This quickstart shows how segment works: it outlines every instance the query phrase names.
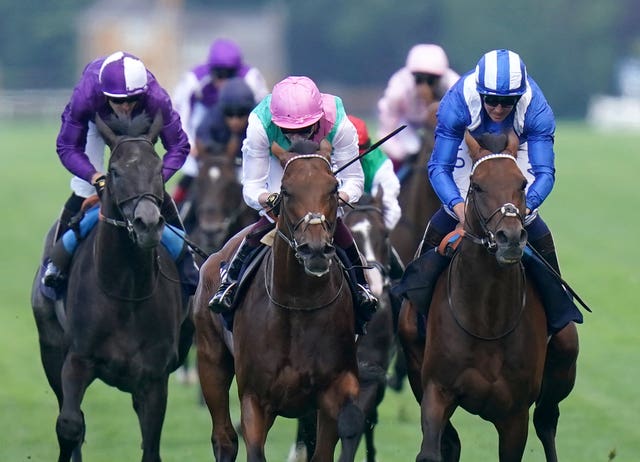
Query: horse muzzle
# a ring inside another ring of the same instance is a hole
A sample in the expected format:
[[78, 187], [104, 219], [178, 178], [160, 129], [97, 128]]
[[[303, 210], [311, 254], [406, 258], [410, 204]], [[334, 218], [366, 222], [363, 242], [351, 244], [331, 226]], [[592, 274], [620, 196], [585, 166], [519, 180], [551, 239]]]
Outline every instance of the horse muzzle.
[[522, 227], [518, 227], [518, 228], [511, 230], [502, 229], [497, 232], [495, 238], [496, 249], [495, 256], [500, 265], [512, 265], [521, 261], [527, 241], [527, 231]]
[[334, 246], [328, 242], [326, 243], [318, 244], [304, 243], [297, 246], [295, 250], [297, 259], [303, 264], [306, 274], [317, 277], [321, 277], [325, 275], [329, 272], [336, 250]]
[[132, 220], [131, 220], [133, 239], [140, 248], [146, 249], [155, 247], [160, 243], [165, 222], [160, 212], [160, 208], [154, 201], [144, 199], [139, 201], [134, 211]]

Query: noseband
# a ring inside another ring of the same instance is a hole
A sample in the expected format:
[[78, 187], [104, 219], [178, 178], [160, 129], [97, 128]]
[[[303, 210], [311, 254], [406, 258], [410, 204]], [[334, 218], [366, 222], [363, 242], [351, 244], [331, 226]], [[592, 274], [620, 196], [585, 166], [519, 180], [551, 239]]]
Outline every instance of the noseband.
[[[467, 202], [471, 202], [473, 206], [472, 210], [480, 225], [483, 236], [478, 236], [465, 229], [464, 237], [468, 238], [475, 243], [484, 246], [490, 253], [494, 253], [497, 249], [497, 244], [495, 238], [495, 232], [488, 228], [488, 224], [494, 217], [499, 214], [500, 216], [494, 229], [498, 227], [501, 221], [505, 218], [510, 217], [517, 217], [524, 227], [524, 220], [518, 208], [512, 203], [506, 203], [494, 210], [488, 217], [484, 218], [478, 207], [475, 198], [475, 192], [473, 188], [473, 184], [470, 184], [467, 196]], [[474, 163], [472, 167], [470, 176], [472, 176], [478, 165], [485, 161], [500, 158], [507, 158], [516, 162], [515, 158], [508, 154], [491, 154], [481, 158]]]
[[[277, 235], [285, 241], [295, 253], [296, 259], [301, 260], [299, 252], [301, 245], [295, 238], [295, 232], [302, 228], [303, 234], [312, 225], [320, 225], [331, 237], [330, 243], [333, 243], [333, 233], [336, 223], [332, 223], [328, 222], [324, 214], [317, 212], [308, 212], [293, 225], [286, 215], [286, 209], [283, 205], [280, 212], [286, 225], [289, 237], [282, 232], [279, 228], [276, 228]], [[283, 176], [290, 164], [295, 160], [315, 158], [322, 159], [327, 165], [330, 173], [331, 171], [331, 164], [325, 157], [317, 154], [308, 154], [295, 156], [288, 160], [283, 169]], [[285, 189], [281, 189], [281, 197], [284, 201], [286, 197]]]

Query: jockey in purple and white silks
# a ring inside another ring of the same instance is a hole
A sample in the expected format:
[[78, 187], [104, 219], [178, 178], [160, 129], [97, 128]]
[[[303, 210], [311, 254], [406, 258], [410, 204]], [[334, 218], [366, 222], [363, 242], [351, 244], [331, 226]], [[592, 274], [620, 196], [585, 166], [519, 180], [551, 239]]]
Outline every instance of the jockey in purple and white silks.
[[[528, 236], [528, 242], [558, 275], [560, 270], [551, 232], [539, 214], [538, 208], [551, 192], [555, 181], [554, 152], [554, 140], [555, 122], [553, 113], [540, 88], [528, 74], [524, 63], [518, 54], [509, 50], [502, 49], [491, 51], [482, 56], [474, 70], [467, 73], [446, 93], [439, 106], [434, 148], [428, 167], [430, 181], [443, 205], [429, 221], [421, 244], [420, 257], [408, 266], [402, 285], [408, 288], [412, 273], [420, 273], [420, 283], [428, 302], [437, 279], [452, 257], [438, 253], [437, 248], [445, 236], [464, 223], [465, 201], [472, 164], [465, 138], [465, 133], [478, 137], [484, 133], [500, 134], [513, 130], [519, 139], [517, 164], [528, 181], [526, 192], [526, 213], [524, 223]], [[577, 330], [574, 322], [582, 322], [581, 314], [560, 282], [548, 270], [545, 264], [526, 247], [523, 261], [528, 275], [536, 282], [544, 280], [543, 284], [536, 284], [545, 307], [549, 332], [553, 334], [550, 347], [559, 360], [577, 355]]]
[[[160, 139], [165, 149], [162, 174], [165, 182], [182, 166], [189, 152], [189, 144], [177, 113], [173, 108], [168, 94], [160, 85], [154, 76], [136, 56], [120, 51], [106, 57], [98, 58], [86, 66], [61, 117], [62, 123], [57, 139], [57, 152], [61, 162], [74, 176], [71, 181], [72, 194], [63, 208], [54, 239], [54, 246], [43, 278], [45, 285], [56, 288], [62, 286], [66, 279], [66, 270], [77, 242], [75, 235], [69, 228], [71, 219], [78, 213], [84, 200], [104, 188], [105, 152], [105, 143], [94, 124], [97, 114], [105, 121], [113, 117], [128, 121], [144, 112], [152, 119], [159, 110], [163, 119], [163, 127], [160, 133]], [[161, 209], [167, 223], [179, 229], [183, 229], [174, 204], [166, 192]], [[89, 222], [80, 225], [84, 234], [88, 233], [96, 222], [91, 218]], [[193, 266], [189, 252], [184, 252], [187, 266]]]
[[419, 152], [422, 142], [421, 131], [424, 126], [428, 116], [428, 107], [432, 102], [440, 100], [446, 92], [459, 78], [459, 74], [450, 68], [447, 56], [443, 49], [439, 46], [434, 44], [419, 44], [412, 47], [407, 56], [406, 64], [392, 75], [388, 83], [383, 96], [378, 102], [378, 137], [381, 138], [401, 125], [406, 124], [407, 128], [384, 143], [383, 151], [392, 159], [396, 172], [407, 158]]
[[[198, 168], [196, 160], [196, 134], [198, 127], [207, 113], [218, 101], [221, 88], [228, 79], [235, 77], [242, 77], [253, 93], [255, 104], [268, 94], [266, 82], [261, 72], [255, 67], [249, 65], [244, 62], [241, 49], [234, 41], [227, 39], [217, 39], [211, 45], [206, 62], [198, 65], [186, 72], [176, 86], [172, 97], [175, 108], [179, 115], [191, 146], [191, 153], [181, 170], [184, 175], [192, 178], [197, 176]], [[187, 193], [179, 184], [174, 194], [175, 201], [180, 204]]]
[[[243, 143], [243, 193], [245, 201], [250, 207], [260, 211], [262, 217], [253, 227], [251, 237], [244, 240], [223, 275], [220, 287], [209, 303], [209, 307], [216, 312], [228, 312], [232, 307], [236, 284], [244, 260], [257, 247], [262, 236], [271, 229], [273, 220], [265, 212], [276, 203], [283, 173], [283, 169], [276, 157], [271, 154], [271, 145], [274, 141], [286, 150], [298, 140], [310, 140], [318, 142], [326, 138], [332, 145], [332, 163], [337, 169], [358, 156], [358, 136], [355, 128], [346, 115], [341, 98], [333, 95], [320, 93], [315, 83], [306, 76], [290, 76], [275, 85], [271, 94], [267, 95], [250, 114], [246, 137]], [[344, 264], [353, 268], [356, 279], [356, 317], [359, 321], [357, 326], [360, 331], [364, 330], [364, 325], [376, 309], [378, 300], [370, 293], [364, 273], [361, 257], [350, 232], [341, 219], [337, 219], [334, 242], [342, 250], [349, 261]], [[340, 199], [352, 204], [359, 199], [363, 191], [364, 179], [362, 168], [358, 161], [338, 173]]]

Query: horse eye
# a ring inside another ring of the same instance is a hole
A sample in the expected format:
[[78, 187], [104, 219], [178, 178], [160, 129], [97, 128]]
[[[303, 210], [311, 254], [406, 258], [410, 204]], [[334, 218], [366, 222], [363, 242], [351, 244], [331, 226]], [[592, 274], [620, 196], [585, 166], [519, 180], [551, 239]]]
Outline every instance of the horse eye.
[[522, 183], [520, 190], [523, 191], [525, 190], [528, 183], [529, 182], [525, 179]]
[[483, 191], [483, 190], [478, 184], [474, 183], [471, 184], [471, 189], [475, 192], [482, 193]]
[[281, 195], [285, 197], [289, 197], [290, 195], [286, 189], [282, 188], [281, 191]]

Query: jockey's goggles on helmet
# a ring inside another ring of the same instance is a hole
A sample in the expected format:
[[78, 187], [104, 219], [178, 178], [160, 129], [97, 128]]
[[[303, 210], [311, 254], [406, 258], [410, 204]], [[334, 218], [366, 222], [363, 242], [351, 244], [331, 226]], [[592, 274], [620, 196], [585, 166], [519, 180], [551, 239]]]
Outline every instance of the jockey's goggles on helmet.
[[235, 77], [237, 74], [237, 70], [236, 68], [228, 67], [213, 67], [212, 72], [215, 78], [220, 79], [229, 79]]
[[130, 103], [130, 104], [138, 102], [140, 98], [140, 95], [132, 95], [134, 96], [122, 97], [109, 97], [109, 101], [116, 105], [121, 105], [126, 103]]
[[314, 133], [316, 128], [316, 124], [315, 123], [309, 126], [295, 129], [281, 128], [283, 134], [291, 141], [295, 138], [300, 138], [308, 140], [312, 137]]
[[417, 72], [413, 73], [415, 84], [417, 85], [426, 84], [431, 86], [439, 80], [441, 76], [433, 74]]
[[484, 103], [491, 107], [495, 107], [500, 105], [504, 108], [512, 107], [516, 105], [520, 97], [519, 95], [509, 96], [487, 95], [480, 95]]
[[232, 118], [235, 117], [240, 118], [245, 117], [249, 115], [252, 109], [247, 107], [237, 106], [231, 106], [223, 108], [223, 116]]

